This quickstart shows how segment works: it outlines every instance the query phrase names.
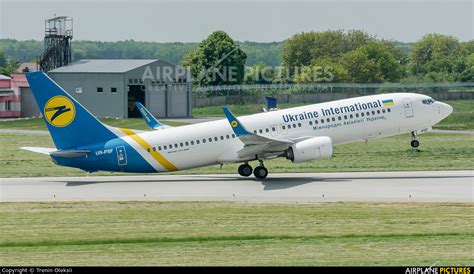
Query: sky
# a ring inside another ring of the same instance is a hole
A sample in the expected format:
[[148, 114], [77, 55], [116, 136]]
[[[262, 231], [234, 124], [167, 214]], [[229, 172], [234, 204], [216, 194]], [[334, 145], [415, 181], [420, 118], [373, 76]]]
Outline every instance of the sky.
[[216, 30], [225, 30], [234, 40], [263, 42], [282, 41], [297, 33], [313, 31], [361, 29], [380, 38], [408, 42], [414, 42], [426, 34], [435, 32], [454, 36], [463, 41], [474, 39], [474, 0], [437, 1], [429, 0], [332, 0], [314, 0], [278, 1], [262, 0], [186, 0], [136, 0], [132, 1], [90, 0], [0, 0], [0, 38], [11, 38], [21, 40], [42, 40], [44, 33], [44, 20], [56, 16], [72, 16], [74, 21], [74, 40], [118, 41], [123, 40], [166, 42], [199, 42]]

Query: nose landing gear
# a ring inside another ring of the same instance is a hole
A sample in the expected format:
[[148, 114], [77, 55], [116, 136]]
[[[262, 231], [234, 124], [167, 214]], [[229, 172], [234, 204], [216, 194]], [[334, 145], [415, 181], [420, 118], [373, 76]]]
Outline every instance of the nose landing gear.
[[418, 148], [420, 144], [420, 143], [417, 139], [416, 141], [416, 137], [415, 132], [410, 133], [412, 134], [412, 140], [410, 144], [411, 144], [411, 147], [416, 148]]

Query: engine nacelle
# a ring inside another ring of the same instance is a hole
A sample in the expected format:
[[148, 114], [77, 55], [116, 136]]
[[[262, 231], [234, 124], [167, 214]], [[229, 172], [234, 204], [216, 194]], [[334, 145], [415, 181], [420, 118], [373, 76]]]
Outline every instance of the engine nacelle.
[[314, 137], [297, 143], [292, 145], [287, 151], [286, 158], [290, 160], [294, 163], [298, 163], [313, 160], [329, 157], [333, 156], [333, 147], [331, 139], [328, 137], [324, 136], [322, 137]]

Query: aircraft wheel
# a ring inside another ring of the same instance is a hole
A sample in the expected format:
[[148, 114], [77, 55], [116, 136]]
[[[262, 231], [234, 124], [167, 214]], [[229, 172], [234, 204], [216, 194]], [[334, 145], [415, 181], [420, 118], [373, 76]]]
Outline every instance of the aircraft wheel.
[[243, 165], [240, 165], [238, 169], [238, 173], [242, 176], [247, 177], [251, 175], [252, 173], [252, 167], [250, 165], [246, 164], [241, 164]]
[[420, 144], [418, 140], [413, 140], [411, 141], [411, 145], [414, 149], [415, 148], [419, 147]]
[[254, 169], [254, 174], [256, 178], [262, 180], [266, 178], [268, 174], [268, 170], [264, 167], [263, 166], [259, 166]]

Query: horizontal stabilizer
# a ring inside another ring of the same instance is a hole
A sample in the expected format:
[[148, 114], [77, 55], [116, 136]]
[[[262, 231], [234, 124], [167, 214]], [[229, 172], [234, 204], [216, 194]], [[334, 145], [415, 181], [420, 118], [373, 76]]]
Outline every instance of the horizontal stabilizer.
[[21, 149], [33, 152], [43, 154], [48, 155], [52, 154], [50, 153], [57, 150], [54, 148], [36, 147], [21, 147]]
[[87, 150], [59, 150], [59, 151], [54, 148], [34, 147], [21, 147], [21, 149], [33, 152], [56, 157], [65, 158], [76, 158], [84, 156], [91, 151]]

